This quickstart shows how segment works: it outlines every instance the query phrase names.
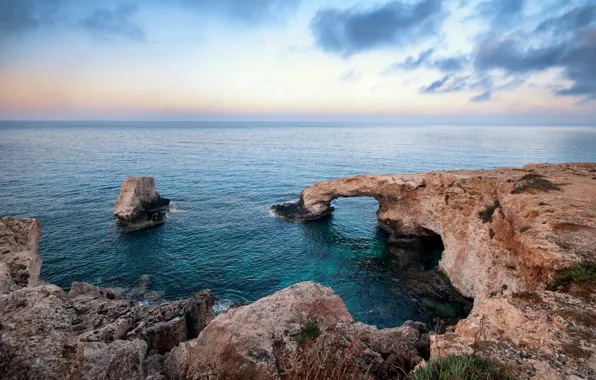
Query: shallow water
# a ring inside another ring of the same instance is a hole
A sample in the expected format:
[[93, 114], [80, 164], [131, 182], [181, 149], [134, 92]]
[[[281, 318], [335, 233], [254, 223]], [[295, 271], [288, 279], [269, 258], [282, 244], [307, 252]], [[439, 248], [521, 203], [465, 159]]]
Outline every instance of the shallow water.
[[[1, 122], [0, 129], [0, 215], [38, 218], [42, 226], [39, 254], [43, 257], [42, 278], [68, 289], [72, 281], [85, 281], [100, 285], [128, 288], [142, 275], [151, 275], [147, 291], [162, 292], [165, 299], [185, 298], [204, 288], [212, 289], [222, 304], [251, 301], [297, 282], [311, 279], [331, 287], [341, 296], [356, 319], [383, 327], [399, 325], [409, 319], [430, 322], [438, 310], [433, 301], [417, 295], [407, 287], [408, 273], [387, 267], [388, 258], [383, 255], [387, 236], [376, 227], [376, 201], [367, 198], [337, 200], [333, 218], [307, 223], [289, 223], [271, 216], [268, 206], [297, 198], [303, 187], [319, 180], [365, 173], [390, 173], [525, 165], [532, 162], [596, 161], [596, 128], [560, 128], [402, 127], [347, 125], [224, 123], [23, 123]], [[129, 175], [154, 175], [159, 193], [174, 200], [166, 225], [131, 235], [119, 235], [111, 212], [122, 181]]]

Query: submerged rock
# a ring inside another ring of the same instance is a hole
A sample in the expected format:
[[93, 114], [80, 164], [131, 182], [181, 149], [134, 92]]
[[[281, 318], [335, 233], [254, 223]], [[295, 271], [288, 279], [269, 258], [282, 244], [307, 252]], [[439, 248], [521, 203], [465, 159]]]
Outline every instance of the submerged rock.
[[155, 182], [153, 177], [147, 176], [140, 176], [138, 177], [128, 177], [122, 185], [120, 194], [115, 204], [114, 214], [119, 220], [121, 228], [127, 232], [134, 231], [161, 224], [165, 222], [167, 208], [170, 204], [170, 200], [166, 198], [162, 198], [155, 190]]

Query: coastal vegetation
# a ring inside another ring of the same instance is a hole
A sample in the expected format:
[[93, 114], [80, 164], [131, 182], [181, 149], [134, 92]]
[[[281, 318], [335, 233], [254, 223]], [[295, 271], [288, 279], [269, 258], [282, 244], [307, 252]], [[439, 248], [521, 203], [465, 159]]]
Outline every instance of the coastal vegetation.
[[492, 217], [494, 213], [497, 209], [501, 208], [500, 202], [496, 199], [493, 204], [487, 207], [479, 213], [480, 220], [481, 219], [482, 219], [483, 223], [492, 222]]
[[301, 331], [300, 335], [296, 338], [297, 342], [301, 345], [303, 345], [309, 341], [316, 338], [321, 335], [321, 331], [319, 327], [316, 322], [309, 322]]
[[520, 194], [526, 190], [531, 189], [545, 191], [555, 190], [559, 191], [561, 190], [560, 186], [554, 184], [549, 180], [542, 175], [535, 173], [530, 173], [525, 175], [520, 179], [524, 182], [518, 185], [512, 190], [511, 194]]
[[428, 362], [427, 366], [414, 371], [411, 377], [414, 380], [450, 380], [454, 379], [463, 380], [513, 380], [514, 378], [498, 367], [489, 360], [477, 355], [450, 355], [450, 356], [434, 359]]
[[554, 291], [558, 289], [562, 286], [567, 286], [573, 283], [579, 283], [588, 281], [592, 280], [596, 280], [596, 262], [589, 262], [585, 263], [577, 264], [566, 270], [561, 272], [556, 279], [551, 282], [547, 286], [547, 290]]

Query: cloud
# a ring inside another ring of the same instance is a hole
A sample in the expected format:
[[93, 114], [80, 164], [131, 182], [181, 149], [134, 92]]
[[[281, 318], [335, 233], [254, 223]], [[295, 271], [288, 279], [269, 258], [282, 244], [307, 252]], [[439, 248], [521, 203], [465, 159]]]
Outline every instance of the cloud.
[[400, 63], [395, 63], [383, 72], [383, 74], [389, 74], [401, 70], [415, 70], [422, 67], [433, 69], [448, 73], [460, 72], [463, 71], [469, 60], [464, 56], [433, 58], [434, 49], [430, 49], [425, 51], [424, 51], [417, 57], [410, 56], [406, 58], [406, 60]]
[[[391, 69], [404, 69], [413, 70], [421, 67], [434, 68], [449, 74], [419, 89], [423, 93], [446, 93], [460, 91], [482, 91], [470, 100], [474, 102], [491, 101], [496, 92], [510, 90], [523, 84], [535, 73], [553, 69], [559, 70], [562, 79], [569, 81], [569, 86], [551, 86], [547, 89], [559, 96], [575, 96], [582, 97], [584, 102], [596, 99], [596, 1], [590, 4], [576, 7], [556, 8], [556, 16], [546, 15], [528, 30], [514, 30], [514, 33], [502, 33], [498, 36], [486, 36], [476, 46], [469, 58], [463, 57], [433, 58], [433, 49], [422, 52], [418, 57], [409, 57], [403, 62], [393, 65]], [[514, 4], [508, 1], [498, 2], [488, 1], [480, 4], [485, 7], [491, 6], [497, 18], [522, 12], [524, 4]], [[466, 71], [468, 61], [473, 63], [466, 75], [458, 75]], [[497, 85], [493, 78], [499, 78]]]
[[137, 11], [137, 4], [129, 3], [125, 3], [112, 10], [104, 9], [97, 9], [93, 11], [91, 15], [81, 20], [80, 24], [94, 35], [103, 38], [124, 38], [133, 41], [145, 41], [145, 33], [131, 20]]
[[470, 77], [466, 76], [450, 75], [446, 75], [440, 79], [433, 82], [427, 86], [423, 86], [419, 89], [421, 93], [443, 93], [458, 92], [463, 90], [469, 86]]
[[475, 12], [476, 16], [488, 21], [491, 31], [496, 32], [501, 31], [511, 26], [520, 19], [523, 14], [526, 4], [526, 0], [486, 0], [479, 3], [476, 7]]
[[539, 33], [544, 32], [565, 35], [588, 27], [593, 23], [596, 18], [596, 5], [585, 5], [571, 10], [559, 17], [551, 18], [542, 21], [534, 31]]
[[492, 98], [492, 92], [490, 91], [485, 91], [485, 92], [479, 95], [475, 96], [470, 99], [473, 102], [483, 102], [490, 101]]
[[419, 39], [436, 33], [441, 20], [442, 0], [422, 0], [417, 3], [410, 3], [398, 1], [391, 1], [380, 7], [364, 9], [359, 8], [343, 9], [330, 8], [319, 10], [311, 22], [311, 29], [317, 45], [326, 52], [340, 55], [346, 57], [369, 50], [382, 47], [404, 45]]
[[360, 79], [360, 74], [359, 74], [353, 69], [352, 69], [340, 77], [340, 80], [344, 82], [353, 83], [355, 83], [359, 81]]
[[301, 0], [172, 0], [170, 1], [201, 10], [209, 10], [223, 15], [232, 19], [250, 23], [265, 22], [276, 20], [283, 16], [287, 11], [295, 9]]
[[[571, 86], [564, 89], [556, 90], [555, 94], [562, 95], [584, 96], [596, 100], [596, 45], [596, 4], [573, 9], [559, 16], [545, 20], [527, 37], [490, 38], [480, 43], [476, 51], [474, 62], [476, 69], [483, 71], [499, 69], [511, 75], [525, 75], [554, 68], [561, 68], [564, 78], [572, 82]], [[550, 38], [551, 33], [567, 37]]]
[[0, 3], [0, 35], [6, 35], [17, 32], [20, 32], [43, 25], [53, 23], [59, 10], [65, 1], [63, 0], [2, 0]]

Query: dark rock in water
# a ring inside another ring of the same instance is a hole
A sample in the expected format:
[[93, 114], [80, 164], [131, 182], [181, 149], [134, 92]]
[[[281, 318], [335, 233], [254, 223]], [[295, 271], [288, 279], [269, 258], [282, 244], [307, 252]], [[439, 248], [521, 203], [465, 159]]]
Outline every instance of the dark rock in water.
[[271, 210], [277, 215], [287, 220], [294, 221], [305, 221], [319, 219], [324, 216], [329, 214], [333, 211], [333, 207], [329, 205], [325, 213], [317, 213], [315, 214], [305, 207], [302, 198], [296, 202], [290, 202], [271, 206]]
[[155, 190], [155, 182], [153, 177], [143, 176], [145, 177], [128, 177], [122, 185], [120, 194], [115, 204], [114, 214], [119, 220], [119, 226], [122, 232], [130, 232], [135, 231], [164, 223], [170, 200], [162, 197]]

